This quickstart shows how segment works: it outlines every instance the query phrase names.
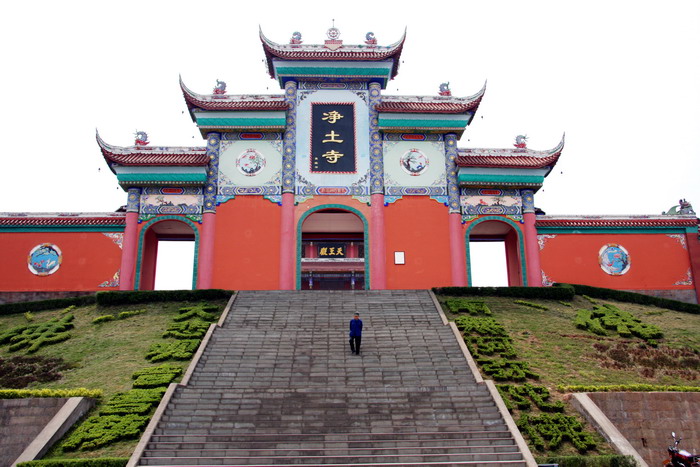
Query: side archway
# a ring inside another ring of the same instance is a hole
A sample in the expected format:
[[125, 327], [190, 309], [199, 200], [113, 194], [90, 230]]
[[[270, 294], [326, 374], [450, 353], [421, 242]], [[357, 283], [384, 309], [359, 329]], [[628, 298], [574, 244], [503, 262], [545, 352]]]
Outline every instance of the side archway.
[[155, 290], [155, 276], [158, 253], [158, 241], [194, 241], [194, 257], [192, 267], [192, 289], [196, 289], [199, 245], [199, 232], [194, 222], [180, 216], [163, 216], [152, 219], [145, 224], [139, 234], [134, 290]]
[[522, 232], [516, 223], [507, 218], [496, 216], [484, 216], [471, 223], [467, 229], [465, 235], [466, 257], [466, 267], [468, 279], [468, 285], [472, 287], [473, 275], [470, 251], [470, 241], [502, 241], [505, 245], [508, 286], [527, 286], [526, 259]]
[[296, 286], [297, 290], [318, 288], [339, 289], [369, 289], [370, 280], [368, 223], [362, 213], [355, 208], [338, 204], [328, 204], [311, 208], [302, 215], [297, 224], [297, 253]]

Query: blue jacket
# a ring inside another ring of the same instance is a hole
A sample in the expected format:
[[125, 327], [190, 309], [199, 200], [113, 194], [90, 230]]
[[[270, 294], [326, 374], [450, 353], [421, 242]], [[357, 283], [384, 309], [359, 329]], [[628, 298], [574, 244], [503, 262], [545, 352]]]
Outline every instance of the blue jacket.
[[361, 337], [362, 333], [363, 324], [361, 320], [359, 319], [356, 320], [351, 318], [349, 326], [350, 330], [349, 336], [352, 337]]

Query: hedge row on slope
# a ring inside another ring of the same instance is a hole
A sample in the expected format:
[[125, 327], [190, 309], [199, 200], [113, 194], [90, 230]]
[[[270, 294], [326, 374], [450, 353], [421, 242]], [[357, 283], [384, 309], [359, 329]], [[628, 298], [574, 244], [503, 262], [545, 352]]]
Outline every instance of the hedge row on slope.
[[576, 295], [585, 295], [595, 298], [645, 305], [649, 305], [681, 312], [700, 314], [700, 305], [683, 302], [675, 300], [631, 292], [576, 284], [555, 284], [555, 288], [567, 289], [572, 288]]

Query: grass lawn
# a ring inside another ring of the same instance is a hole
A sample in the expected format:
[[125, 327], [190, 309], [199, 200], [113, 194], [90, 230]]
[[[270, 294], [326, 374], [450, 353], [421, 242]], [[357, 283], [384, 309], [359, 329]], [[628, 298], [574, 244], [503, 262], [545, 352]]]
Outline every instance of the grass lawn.
[[[107, 400], [115, 394], [132, 388], [132, 375], [135, 371], [160, 364], [147, 361], [144, 357], [152, 343], [163, 342], [162, 335], [180, 308], [191, 304], [178, 302], [166, 302], [112, 307], [98, 307], [94, 305], [76, 308], [72, 311], [74, 328], [69, 331], [71, 337], [66, 341], [42, 347], [33, 355], [48, 357], [61, 357], [70, 365], [69, 369], [61, 371], [63, 377], [56, 381], [44, 383], [32, 383], [27, 388], [34, 389], [42, 388], [65, 389], [84, 387], [90, 389], [101, 389], [104, 393], [103, 400]], [[129, 457], [138, 440], [130, 440], [116, 443], [101, 449], [64, 454], [56, 447], [47, 457]], [[61, 309], [33, 313], [32, 320], [28, 321], [24, 314], [0, 316], [0, 335], [13, 327], [29, 324], [40, 323], [63, 316]], [[107, 314], [117, 316], [121, 311], [146, 310], [145, 313], [123, 319], [91, 324], [95, 318]], [[8, 343], [0, 346], [0, 358], [27, 354], [25, 349], [10, 353]], [[209, 304], [218, 306], [221, 312], [225, 306], [226, 300], [211, 300]], [[186, 368], [190, 361], [169, 361], [171, 365]]]

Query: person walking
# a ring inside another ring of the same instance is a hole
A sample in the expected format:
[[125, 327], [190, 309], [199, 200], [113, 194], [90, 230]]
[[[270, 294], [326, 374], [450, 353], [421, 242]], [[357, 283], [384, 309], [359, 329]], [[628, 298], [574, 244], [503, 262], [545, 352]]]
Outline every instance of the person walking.
[[352, 353], [358, 355], [360, 354], [360, 349], [362, 334], [363, 324], [359, 317], [359, 313], [355, 313], [353, 317], [350, 321], [349, 326], [350, 331], [349, 333], [350, 339], [349, 337], [350, 348]]

